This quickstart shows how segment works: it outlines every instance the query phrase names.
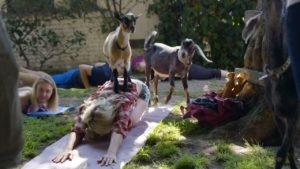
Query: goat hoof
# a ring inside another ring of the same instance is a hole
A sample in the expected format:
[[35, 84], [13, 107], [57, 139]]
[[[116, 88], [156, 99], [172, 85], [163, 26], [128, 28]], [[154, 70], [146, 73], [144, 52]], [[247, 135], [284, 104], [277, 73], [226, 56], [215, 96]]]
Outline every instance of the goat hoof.
[[113, 90], [115, 93], [119, 93], [119, 89], [118, 88], [114, 88]]
[[123, 92], [130, 92], [129, 88], [125, 88], [124, 87]]

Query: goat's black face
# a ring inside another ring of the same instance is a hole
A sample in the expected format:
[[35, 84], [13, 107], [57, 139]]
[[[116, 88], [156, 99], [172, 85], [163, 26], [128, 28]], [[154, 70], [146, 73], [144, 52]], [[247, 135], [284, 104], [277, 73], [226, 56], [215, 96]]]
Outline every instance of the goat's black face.
[[135, 30], [136, 20], [137, 20], [139, 16], [136, 16], [132, 13], [128, 13], [128, 14], [116, 17], [121, 23], [122, 28], [127, 32], [129, 32], [133, 33]]
[[179, 60], [184, 64], [188, 66], [191, 65], [193, 56], [194, 56], [195, 50], [195, 44], [192, 39], [190, 39], [186, 38], [186, 39], [182, 41], [180, 49], [178, 53]]

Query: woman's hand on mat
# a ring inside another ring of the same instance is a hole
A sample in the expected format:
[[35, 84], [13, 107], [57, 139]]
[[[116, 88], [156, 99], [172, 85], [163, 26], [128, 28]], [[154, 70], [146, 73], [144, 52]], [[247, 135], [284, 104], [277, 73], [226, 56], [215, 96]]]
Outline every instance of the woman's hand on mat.
[[113, 164], [111, 163], [116, 163], [116, 153], [109, 151], [102, 157], [101, 158], [101, 159], [96, 162], [102, 166], [106, 165], [107, 166]]
[[70, 162], [73, 158], [73, 151], [71, 150], [66, 150], [64, 151], [58, 155], [53, 159], [51, 160], [55, 163], [62, 163], [66, 161], [66, 160], [70, 160]]

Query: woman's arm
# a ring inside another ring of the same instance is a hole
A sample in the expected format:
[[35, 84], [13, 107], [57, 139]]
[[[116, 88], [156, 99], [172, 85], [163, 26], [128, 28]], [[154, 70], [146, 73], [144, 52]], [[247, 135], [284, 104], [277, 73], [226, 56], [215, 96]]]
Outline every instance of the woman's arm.
[[105, 62], [99, 62], [95, 63], [95, 66], [99, 66], [98, 67], [102, 66], [106, 64]]
[[32, 88], [30, 87], [23, 87], [18, 89], [18, 94], [20, 99], [22, 110], [28, 106], [30, 98], [31, 98]]
[[112, 132], [110, 143], [109, 147], [106, 153], [101, 159], [97, 161], [101, 166], [106, 165], [106, 166], [116, 162], [116, 154], [120, 146], [123, 141], [123, 136], [121, 134], [114, 132]]
[[132, 127], [133, 126], [140, 121], [146, 110], [148, 106], [148, 103], [145, 101], [141, 99], [138, 99], [136, 107], [132, 112], [131, 116], [130, 117], [132, 123]]
[[69, 138], [68, 142], [64, 150], [64, 151], [59, 154], [53, 159], [51, 160], [55, 163], [62, 163], [66, 161], [67, 160], [72, 160], [73, 158], [73, 154], [72, 152], [74, 148], [79, 142], [82, 138], [83, 137], [78, 134], [74, 132], [71, 132]]
[[88, 81], [88, 76], [91, 76], [93, 66], [89, 65], [81, 64], [80, 66], [79, 64], [80, 76], [85, 88], [89, 88], [91, 86], [89, 80]]

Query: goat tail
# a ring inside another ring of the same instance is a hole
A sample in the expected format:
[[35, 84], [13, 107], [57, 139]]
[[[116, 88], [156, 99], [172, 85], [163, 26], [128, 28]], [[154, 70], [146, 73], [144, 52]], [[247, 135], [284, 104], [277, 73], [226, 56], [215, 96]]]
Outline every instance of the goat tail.
[[144, 46], [144, 50], [146, 50], [150, 48], [153, 44], [157, 35], [157, 31], [152, 31], [151, 33], [147, 38], [146, 40], [145, 38]]
[[212, 61], [207, 58], [202, 50], [199, 45], [195, 45], [197, 53], [202, 56], [202, 58], [206, 61], [210, 63], [214, 62]]

